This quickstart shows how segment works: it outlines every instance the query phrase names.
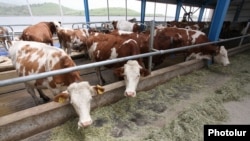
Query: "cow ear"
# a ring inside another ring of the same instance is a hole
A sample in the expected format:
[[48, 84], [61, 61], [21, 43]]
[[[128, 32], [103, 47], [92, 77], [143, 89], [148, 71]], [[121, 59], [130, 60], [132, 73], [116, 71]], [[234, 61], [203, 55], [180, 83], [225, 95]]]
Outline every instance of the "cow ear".
[[66, 91], [63, 92], [59, 94], [54, 97], [54, 101], [60, 103], [64, 103], [69, 97], [69, 93]]
[[141, 71], [140, 72], [141, 76], [145, 76], [144, 77], [149, 75], [150, 73], [147, 69], [143, 68], [139, 70]]
[[119, 78], [124, 76], [124, 67], [122, 67], [114, 69], [114, 73], [118, 78], [119, 76]]
[[102, 86], [98, 85], [94, 86], [93, 87], [93, 88], [96, 92], [98, 94], [103, 94], [105, 90]]

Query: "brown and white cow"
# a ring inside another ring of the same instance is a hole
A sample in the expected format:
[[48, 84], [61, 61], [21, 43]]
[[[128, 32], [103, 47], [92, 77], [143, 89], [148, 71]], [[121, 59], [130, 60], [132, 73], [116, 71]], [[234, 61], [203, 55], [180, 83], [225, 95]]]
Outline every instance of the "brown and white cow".
[[202, 31], [209, 28], [209, 23], [207, 22], [184, 22], [170, 21], [171, 22], [167, 22], [168, 26], [168, 27], [172, 27], [183, 28], [194, 30], [198, 30]]
[[125, 31], [138, 32], [140, 32], [140, 26], [138, 24], [129, 22], [130, 21], [120, 20], [118, 21], [113, 21], [112, 23], [114, 27], [114, 29]]
[[[208, 37], [204, 33], [200, 31], [187, 29], [181, 28], [176, 28], [170, 27], [168, 28], [160, 29], [155, 31], [154, 39], [154, 48], [159, 50], [163, 50], [172, 48], [176, 48], [178, 47], [191, 45], [204, 43], [209, 41]], [[214, 45], [208, 45], [204, 46], [191, 49], [189, 49], [183, 52], [187, 53], [187, 57], [193, 53], [197, 53], [204, 56], [204, 58], [207, 58], [207, 55], [210, 55], [212, 59], [213, 57], [215, 62], [216, 63], [224, 65], [222, 66], [226, 66], [230, 63], [228, 58], [227, 51], [224, 46], [219, 47]], [[157, 58], [161, 60], [155, 60], [154, 64], [155, 63], [160, 63], [163, 61], [164, 58]], [[201, 57], [198, 58], [202, 58], [202, 56]]]
[[53, 34], [56, 34], [56, 28], [61, 26], [61, 22], [57, 22], [55, 21], [53, 22], [41, 22], [30, 26], [24, 29], [22, 35], [20, 37], [21, 40], [28, 41], [35, 41], [44, 43], [49, 44], [53, 46], [53, 38], [52, 40]]
[[[88, 52], [91, 59], [96, 62], [106, 60], [118, 58], [135, 55], [140, 54], [140, 49], [136, 41], [132, 39], [123, 39], [122, 37], [114, 35], [98, 33], [94, 35], [89, 37], [87, 41], [88, 49], [89, 47]], [[145, 69], [141, 59], [137, 59], [139, 60], [131, 60], [127, 62], [116, 63], [114, 64], [108, 65], [105, 67], [113, 68], [117, 69], [115, 71], [118, 76], [123, 76], [126, 85], [125, 96], [130, 96], [135, 97], [136, 95], [136, 88], [139, 81], [140, 76], [146, 76], [150, 73]], [[99, 82], [102, 86], [105, 82], [105, 81], [102, 76], [100, 70], [100, 68], [97, 68], [97, 74], [99, 81]]]
[[72, 49], [81, 51], [82, 50], [87, 50], [86, 48], [86, 44], [85, 44], [87, 39], [89, 35], [89, 31], [86, 29], [71, 29], [61, 28], [57, 28], [57, 34], [60, 45], [62, 49], [70, 55], [72, 51]]
[[[79, 71], [76, 71], [68, 73], [56, 75], [49, 77], [26, 82], [25, 83], [26, 88], [28, 92], [33, 98], [36, 104], [39, 104], [39, 100], [36, 96], [35, 91], [36, 88], [40, 94], [46, 96], [42, 93], [41, 89], [49, 88], [54, 95], [58, 95], [55, 97], [55, 101], [59, 101], [63, 98], [69, 98], [71, 103], [75, 109], [80, 118], [78, 123], [79, 127], [84, 127], [90, 125], [92, 122], [90, 115], [90, 106], [91, 96], [96, 93], [98, 87], [90, 86], [88, 82], [84, 81], [81, 82]], [[39, 73], [47, 72], [76, 66], [74, 62], [69, 55], [68, 55], [61, 49], [52, 47], [43, 43], [36, 42], [30, 41], [12, 41], [9, 51], [10, 56], [13, 64], [17, 72], [18, 76], [23, 77], [21, 76], [35, 75]], [[64, 90], [63, 94], [58, 94], [62, 92]]]
[[5, 46], [5, 41], [7, 41], [11, 40], [10, 37], [8, 29], [2, 26], [0, 26], [0, 42], [7, 50], [6, 44]]

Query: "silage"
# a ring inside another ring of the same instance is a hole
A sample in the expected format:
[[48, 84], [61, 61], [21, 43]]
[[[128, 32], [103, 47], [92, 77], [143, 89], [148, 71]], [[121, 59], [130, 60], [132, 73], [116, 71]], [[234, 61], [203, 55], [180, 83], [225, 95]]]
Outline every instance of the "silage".
[[[240, 100], [242, 96], [249, 94], [250, 93], [241, 88], [250, 83], [250, 68], [249, 63], [250, 58], [249, 51], [243, 54], [235, 56], [231, 58], [231, 65], [227, 67], [222, 67], [217, 65], [213, 65], [185, 76], [179, 76], [151, 90], [138, 93], [136, 98], [126, 98], [112, 105], [98, 108], [90, 113], [94, 121], [93, 125], [84, 129], [77, 130], [77, 123], [78, 119], [72, 119], [65, 124], [54, 129], [50, 141], [59, 141], [63, 140], [76, 141], [84, 140], [89, 141], [134, 141], [143, 140], [168, 141], [203, 140], [203, 124], [218, 124], [227, 119], [227, 114], [222, 104], [225, 102], [235, 100]], [[165, 111], [179, 103], [188, 99], [195, 95], [199, 95], [201, 91], [213, 85], [214, 80], [209, 78], [209, 76], [214, 74], [231, 78], [226, 83], [212, 91], [207, 91], [204, 99], [188, 106], [173, 120], [167, 124], [161, 127], [162, 128], [150, 125], [156, 120], [164, 118], [166, 115]]]

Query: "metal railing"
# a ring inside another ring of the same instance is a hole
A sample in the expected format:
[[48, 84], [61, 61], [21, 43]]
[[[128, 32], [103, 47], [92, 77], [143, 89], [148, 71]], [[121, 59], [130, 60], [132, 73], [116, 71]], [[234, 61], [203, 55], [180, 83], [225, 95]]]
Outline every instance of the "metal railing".
[[[108, 60], [92, 63], [81, 65], [73, 67], [56, 70], [48, 72], [45, 72], [33, 75], [26, 76], [9, 79], [0, 81], [0, 87], [3, 86], [15, 84], [29, 81], [43, 78], [50, 77], [50, 76], [62, 74], [89, 68], [91, 68], [108, 65], [110, 64], [122, 62], [129, 60], [138, 59], [138, 58], [151, 57], [156, 55], [160, 55], [184, 50], [207, 45], [220, 43], [238, 39], [243, 39], [250, 36], [250, 34], [246, 35], [245, 35], [238, 37], [231, 38], [229, 39], [225, 39], [221, 41], [207, 42], [205, 43], [188, 46], [164, 50], [160, 50], [152, 49], [152, 45], [153, 39], [154, 38], [150, 39], [151, 49], [152, 52], [136, 55], [119, 58]], [[149, 59], [149, 65], [152, 60], [153, 59]], [[151, 32], [155, 31], [153, 30], [155, 29], [151, 29]], [[151, 24], [154, 25], [154, 22]], [[153, 28], [153, 26], [150, 27]], [[151, 70], [151, 68], [148, 69]]]
[[33, 80], [49, 77], [55, 75], [57, 75], [67, 73], [74, 71], [101, 66], [117, 63], [129, 60], [135, 59], [152, 56], [175, 52], [193, 48], [207, 45], [219, 43], [242, 38], [249, 37], [250, 35], [246, 35], [238, 37], [223, 40], [223, 41], [208, 42], [206, 43], [198, 44], [190, 46], [186, 46], [178, 48], [169, 49], [165, 50], [155, 50], [157, 51], [142, 54], [125, 57], [108, 60], [92, 63], [81, 65], [64, 69], [41, 73], [33, 75], [26, 76], [15, 78], [5, 80], [1, 80], [0, 83], [0, 87], [3, 86], [20, 83]]

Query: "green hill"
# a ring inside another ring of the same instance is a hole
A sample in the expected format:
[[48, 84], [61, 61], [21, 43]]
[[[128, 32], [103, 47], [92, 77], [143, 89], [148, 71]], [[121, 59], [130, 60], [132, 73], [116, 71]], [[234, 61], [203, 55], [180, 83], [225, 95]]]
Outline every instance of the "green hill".
[[[60, 11], [60, 7], [58, 4], [54, 3], [44, 3], [40, 4], [31, 4], [30, 6], [33, 16], [59, 16], [61, 15]], [[12, 5], [4, 3], [0, 3], [0, 16], [29, 16], [29, 10], [27, 5]], [[66, 16], [83, 16], [84, 14], [84, 10], [77, 10], [63, 6], [62, 7], [63, 15]], [[109, 8], [110, 16], [121, 16], [126, 15], [126, 11], [125, 8], [117, 7], [111, 7], [113, 8]], [[96, 9], [90, 9], [89, 14], [90, 12], [90, 16], [104, 16], [108, 14], [108, 9], [106, 8], [98, 8]], [[140, 13], [134, 10], [128, 9], [127, 11], [127, 15], [130, 16], [140, 16]], [[147, 14], [147, 16], [151, 16], [154, 14]], [[156, 15], [159, 16], [164, 16], [162, 15]]]
[[[44, 15], [55, 16], [60, 15], [60, 8], [58, 4], [52, 3], [45, 3], [41, 4], [31, 4], [30, 7], [33, 15], [36, 16], [40, 16]], [[6, 4], [0, 3], [0, 15], [3, 16], [27, 16], [31, 15], [29, 13], [28, 7], [25, 5], [20, 6], [14, 5], [10, 5], [6, 6]], [[66, 7], [62, 6], [63, 14], [66, 15], [83, 15], [83, 11], [71, 9]]]
[[[117, 7], [111, 7], [113, 8], [109, 8], [109, 14], [112, 16], [117, 16], [126, 15], [126, 10], [125, 8]], [[96, 9], [91, 9], [89, 10], [90, 14], [90, 15], [95, 16], [107, 15], [108, 13], [108, 9], [106, 8], [100, 8]], [[140, 13], [134, 10], [128, 9], [127, 12], [128, 16], [139, 16], [140, 14]]]

